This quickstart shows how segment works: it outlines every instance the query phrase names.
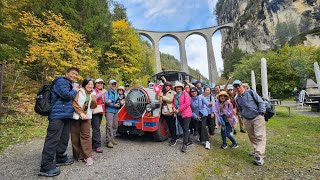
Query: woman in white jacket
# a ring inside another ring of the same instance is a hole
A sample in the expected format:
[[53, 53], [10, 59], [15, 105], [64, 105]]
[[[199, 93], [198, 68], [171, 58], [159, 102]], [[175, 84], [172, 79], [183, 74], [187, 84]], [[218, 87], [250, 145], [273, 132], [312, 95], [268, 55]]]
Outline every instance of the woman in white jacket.
[[92, 90], [94, 86], [93, 79], [89, 78], [85, 78], [80, 89], [73, 102], [73, 106], [75, 110], [74, 119], [71, 123], [71, 137], [73, 153], [73, 157], [78, 160], [84, 160], [87, 166], [93, 165], [92, 152], [92, 141], [90, 133], [92, 114], [93, 109], [97, 107], [96, 93]]

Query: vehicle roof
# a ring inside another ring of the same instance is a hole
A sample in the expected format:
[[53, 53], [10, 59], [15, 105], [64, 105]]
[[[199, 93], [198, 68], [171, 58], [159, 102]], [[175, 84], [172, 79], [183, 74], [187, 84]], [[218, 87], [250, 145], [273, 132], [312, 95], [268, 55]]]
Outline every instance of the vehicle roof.
[[188, 76], [194, 78], [192, 75], [188, 74], [187, 73], [183, 71], [171, 70], [166, 70], [161, 72], [160, 72], [153, 75], [151, 76], [153, 77], [158, 76], [162, 76], [175, 74], [179, 73], [185, 76]]

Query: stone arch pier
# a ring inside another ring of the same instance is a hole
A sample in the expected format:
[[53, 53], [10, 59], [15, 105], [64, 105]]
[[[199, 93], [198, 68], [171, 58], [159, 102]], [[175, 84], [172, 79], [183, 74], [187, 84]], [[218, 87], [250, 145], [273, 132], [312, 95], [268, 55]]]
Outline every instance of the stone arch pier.
[[226, 28], [232, 28], [234, 27], [234, 23], [229, 23], [221, 25], [209, 27], [207, 28], [184, 31], [166, 32], [152, 31], [142, 30], [136, 29], [139, 34], [144, 36], [148, 38], [152, 43], [152, 45], [154, 49], [156, 65], [156, 70], [157, 72], [161, 72], [161, 65], [159, 47], [159, 42], [161, 38], [168, 36], [172, 37], [178, 41], [180, 53], [181, 70], [187, 72], [188, 74], [188, 68], [186, 52], [185, 43], [186, 38], [190, 36], [191, 35], [196, 34], [201, 36], [205, 39], [207, 46], [207, 56], [208, 62], [209, 78], [210, 82], [216, 82], [218, 79], [218, 73], [216, 65], [212, 43], [212, 37], [215, 32], [221, 29]]

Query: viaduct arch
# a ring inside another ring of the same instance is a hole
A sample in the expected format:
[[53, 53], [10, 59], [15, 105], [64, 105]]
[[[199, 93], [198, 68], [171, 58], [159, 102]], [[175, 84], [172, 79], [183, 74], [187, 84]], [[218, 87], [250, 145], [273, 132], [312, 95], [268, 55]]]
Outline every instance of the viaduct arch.
[[232, 28], [234, 27], [234, 23], [227, 23], [218, 26], [214, 26], [206, 28], [184, 31], [166, 32], [152, 31], [142, 30], [136, 29], [139, 34], [144, 36], [148, 38], [152, 43], [154, 50], [156, 65], [156, 70], [157, 72], [161, 72], [161, 65], [159, 47], [159, 43], [160, 39], [166, 36], [168, 36], [172, 37], [178, 41], [180, 54], [181, 70], [186, 72], [189, 73], [188, 70], [187, 58], [186, 54], [185, 41], [188, 36], [195, 34], [202, 36], [205, 40], [207, 45], [207, 56], [208, 62], [209, 78], [210, 82], [216, 82], [218, 79], [218, 73], [216, 65], [212, 43], [212, 35], [217, 31], [224, 28]]

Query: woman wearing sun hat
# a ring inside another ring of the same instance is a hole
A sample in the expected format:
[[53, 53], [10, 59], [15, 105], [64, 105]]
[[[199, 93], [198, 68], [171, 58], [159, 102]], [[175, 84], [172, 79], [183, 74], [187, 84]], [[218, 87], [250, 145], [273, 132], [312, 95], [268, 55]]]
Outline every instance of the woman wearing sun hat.
[[119, 94], [118, 98], [118, 102], [120, 105], [120, 107], [118, 108], [120, 108], [124, 105], [125, 101], [125, 97], [126, 97], [125, 93], [125, 89], [124, 86], [120, 86], [117, 88], [118, 96]]
[[94, 87], [94, 91], [97, 95], [97, 108], [94, 109], [91, 123], [92, 129], [92, 146], [93, 150], [98, 153], [102, 153], [103, 151], [103, 149], [101, 147], [101, 136], [100, 127], [102, 120], [103, 116], [105, 113], [105, 104], [107, 99], [106, 95], [106, 91], [104, 88], [105, 83], [104, 83], [103, 79], [99, 78], [95, 80]]
[[221, 130], [222, 141], [221, 149], [223, 149], [227, 148], [227, 144], [226, 137], [227, 137], [231, 140], [232, 144], [230, 147], [233, 148], [237, 148], [238, 146], [236, 141], [234, 137], [231, 135], [232, 129], [235, 125], [236, 121], [235, 122], [235, 117], [233, 113], [233, 107], [232, 102], [228, 101], [230, 97], [229, 96], [226, 91], [221, 91], [217, 96], [217, 100], [215, 103], [215, 109], [214, 107], [215, 114], [218, 120], [219, 126], [220, 124]]
[[175, 88], [176, 93], [173, 100], [173, 110], [175, 114], [183, 129], [183, 144], [181, 150], [182, 152], [186, 152], [187, 148], [187, 146], [192, 144], [189, 131], [189, 126], [191, 119], [192, 115], [192, 111], [190, 106], [191, 100], [190, 96], [187, 92], [183, 91], [184, 87], [184, 85], [180, 82], [176, 82], [175, 85], [174, 90]]
[[160, 104], [161, 104], [161, 115], [166, 122], [168, 126], [169, 131], [171, 136], [171, 140], [169, 142], [169, 146], [175, 146], [175, 145], [177, 141], [176, 128], [176, 124], [175, 120], [173, 116], [173, 100], [175, 92], [172, 89], [172, 83], [170, 82], [164, 82], [164, 86], [161, 93], [157, 94], [156, 95], [156, 99], [158, 99]]

